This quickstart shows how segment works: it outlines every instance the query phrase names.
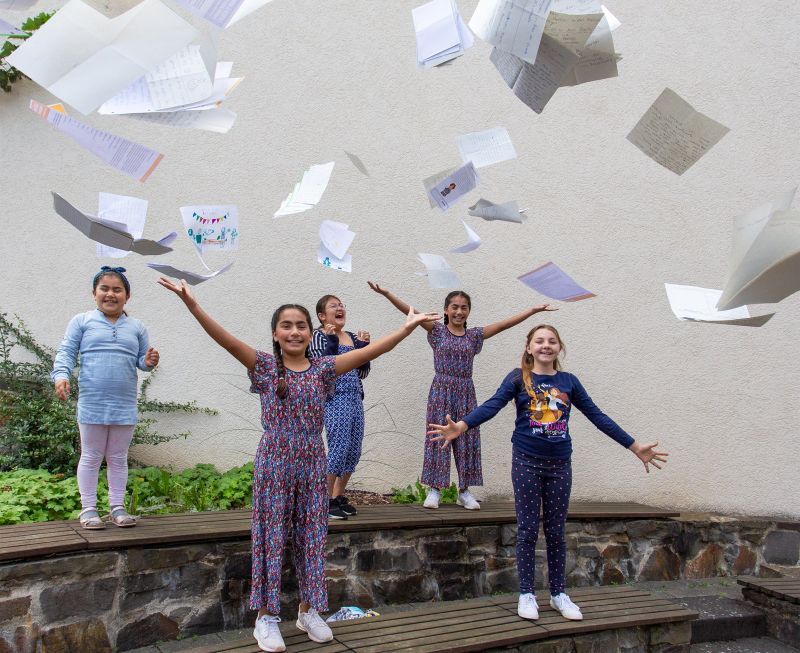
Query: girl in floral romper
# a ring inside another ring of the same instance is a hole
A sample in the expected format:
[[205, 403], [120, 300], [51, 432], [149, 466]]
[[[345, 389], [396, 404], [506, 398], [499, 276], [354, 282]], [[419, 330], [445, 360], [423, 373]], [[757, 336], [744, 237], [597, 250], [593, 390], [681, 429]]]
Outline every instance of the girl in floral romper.
[[340, 355], [309, 360], [306, 352], [311, 339], [311, 318], [306, 308], [292, 303], [279, 307], [272, 316], [273, 354], [256, 350], [229, 333], [202, 309], [183, 280], [177, 283], [162, 277], [158, 283], [178, 295], [206, 332], [248, 369], [252, 391], [260, 395], [264, 433], [260, 441], [254, 465], [252, 535], [252, 582], [250, 608], [259, 610], [253, 635], [263, 651], [284, 651], [285, 646], [278, 627], [280, 607], [280, 584], [285, 542], [291, 529], [294, 559], [301, 600], [296, 625], [315, 642], [331, 641], [333, 633], [318, 614], [327, 610], [327, 593], [325, 585], [325, 565], [328, 500], [325, 473], [326, 461], [322, 437], [325, 399], [334, 392], [335, 378], [391, 350], [418, 325], [439, 319], [438, 315], [409, 312], [403, 327], [363, 348]]
[[[461, 290], [448, 293], [444, 302], [444, 323], [422, 324], [428, 332], [428, 341], [434, 353], [435, 375], [430, 388], [425, 423], [444, 423], [446, 414], [458, 420], [478, 406], [472, 377], [473, 359], [481, 350], [485, 340], [522, 322], [538, 312], [558, 310], [547, 304], [536, 306], [516, 315], [484, 327], [467, 328], [467, 319], [471, 310], [471, 300], [468, 294]], [[458, 504], [470, 510], [480, 509], [480, 505], [468, 489], [472, 485], [483, 486], [480, 446], [480, 430], [476, 427], [466, 432], [461, 442], [454, 441], [453, 446], [443, 449], [426, 438], [421, 482], [430, 488], [424, 503], [425, 508], [438, 509], [441, 489], [450, 485], [450, 448], [452, 448], [459, 479]], [[386, 297], [399, 310], [409, 312], [409, 305], [390, 291], [373, 282], [368, 282], [371, 289]]]

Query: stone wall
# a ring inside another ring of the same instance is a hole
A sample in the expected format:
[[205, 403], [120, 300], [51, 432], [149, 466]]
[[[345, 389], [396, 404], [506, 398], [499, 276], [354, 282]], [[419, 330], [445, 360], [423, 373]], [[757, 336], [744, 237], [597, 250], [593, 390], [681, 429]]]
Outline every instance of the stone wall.
[[[250, 575], [250, 541], [234, 541], [87, 553], [0, 565], [0, 653], [21, 653], [126, 650], [161, 640], [251, 625], [255, 615], [247, 606]], [[567, 579], [570, 586], [613, 584], [642, 580], [666, 580], [747, 574], [774, 575], [777, 564], [796, 564], [800, 555], [800, 524], [703, 515], [672, 519], [568, 521], [567, 528]], [[447, 600], [516, 591], [516, 525], [485, 525], [426, 529], [391, 530], [334, 534], [329, 537], [327, 574], [331, 609], [353, 604], [368, 607], [416, 601]], [[297, 586], [288, 561], [284, 572], [284, 616], [290, 617], [297, 607]], [[538, 587], [546, 586], [544, 541], [541, 537], [537, 553]]]

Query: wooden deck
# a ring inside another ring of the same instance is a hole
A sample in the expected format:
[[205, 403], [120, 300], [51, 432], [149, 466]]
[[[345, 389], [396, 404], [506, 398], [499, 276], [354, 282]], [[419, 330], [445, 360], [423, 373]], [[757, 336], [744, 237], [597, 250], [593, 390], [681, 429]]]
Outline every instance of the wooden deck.
[[[581, 607], [584, 617], [583, 621], [567, 621], [549, 606], [547, 593], [538, 594], [540, 617], [536, 622], [519, 618], [516, 613], [517, 601], [515, 597], [490, 597], [479, 599], [434, 603], [417, 610], [331, 624], [334, 635], [334, 641], [323, 645], [313, 643], [291, 623], [284, 623], [281, 628], [288, 650], [297, 653], [312, 651], [316, 653], [390, 653], [396, 651], [411, 653], [465, 653], [509, 646], [561, 636], [585, 634], [607, 630], [687, 621], [697, 618], [697, 613], [643, 591], [625, 586], [606, 586], [571, 590], [570, 595]], [[186, 649], [182, 653], [259, 653], [259, 649], [252, 637], [223, 643]]]
[[791, 603], [800, 604], [800, 579], [794, 578], [765, 578], [743, 577], [738, 579], [738, 583], [748, 589], [758, 592], [777, 599], [786, 601]]
[[[14, 560], [33, 559], [54, 554], [127, 548], [149, 545], [215, 541], [250, 538], [250, 511], [223, 511], [219, 512], [191, 513], [146, 517], [134, 528], [121, 529], [110, 525], [103, 531], [89, 531], [82, 529], [77, 521], [67, 521], [25, 524], [0, 527], [0, 563]], [[454, 505], [445, 505], [436, 510], [427, 510], [418, 505], [360, 506], [358, 515], [346, 521], [334, 521], [329, 524], [329, 532], [333, 533], [408, 528], [428, 528], [507, 523], [516, 523], [513, 502], [484, 502], [480, 511], [468, 511]], [[568, 519], [638, 519], [675, 517], [680, 513], [634, 503], [575, 503], [570, 505]]]

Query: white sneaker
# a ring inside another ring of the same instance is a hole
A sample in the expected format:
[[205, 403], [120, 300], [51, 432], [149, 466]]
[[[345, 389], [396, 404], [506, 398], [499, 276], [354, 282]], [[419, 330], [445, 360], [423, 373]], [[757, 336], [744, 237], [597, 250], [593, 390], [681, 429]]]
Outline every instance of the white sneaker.
[[308, 612], [298, 612], [298, 618], [296, 624], [297, 628], [307, 633], [310, 639], [315, 642], [320, 643], [331, 641], [333, 638], [333, 634], [330, 628], [320, 616], [318, 612], [313, 609], [309, 609]]
[[424, 508], [435, 509], [439, 508], [440, 495], [440, 491], [435, 488], [429, 488], [426, 498], [423, 505]]
[[539, 618], [538, 605], [534, 593], [523, 593], [525, 594], [520, 594], [518, 604], [518, 615], [525, 619], [535, 620]]
[[256, 620], [255, 627], [253, 635], [257, 642], [260, 649], [268, 652], [277, 653], [287, 650], [278, 625], [281, 620], [278, 616], [264, 615]]
[[457, 504], [463, 507], [468, 510], [480, 510], [480, 505], [478, 502], [468, 489], [464, 491], [459, 493], [457, 500]]
[[582, 614], [578, 606], [573, 603], [567, 594], [563, 592], [555, 596], [551, 596], [550, 602], [550, 606], [561, 613], [564, 618], [571, 620], [582, 620], [583, 618]]

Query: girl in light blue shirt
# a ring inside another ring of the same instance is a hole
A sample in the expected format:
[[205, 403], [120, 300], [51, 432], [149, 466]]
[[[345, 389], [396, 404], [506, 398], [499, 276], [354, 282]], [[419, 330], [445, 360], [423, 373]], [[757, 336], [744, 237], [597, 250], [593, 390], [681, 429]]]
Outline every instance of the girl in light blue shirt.
[[93, 279], [93, 295], [98, 308], [72, 317], [57, 353], [51, 375], [58, 398], [66, 401], [70, 393], [70, 379], [79, 353], [80, 359], [77, 416], [81, 440], [81, 453], [77, 473], [82, 509], [79, 519], [82, 526], [88, 529], [101, 529], [105, 527], [97, 509], [97, 483], [102, 460], [106, 458], [111, 521], [121, 527], [135, 526], [136, 520], [124, 508], [123, 503], [128, 474], [128, 451], [138, 417], [137, 412], [138, 369], [150, 372], [159, 362], [159, 353], [149, 345], [148, 332], [141, 321], [128, 317], [123, 308], [130, 297], [130, 285], [123, 268], [103, 266]]

